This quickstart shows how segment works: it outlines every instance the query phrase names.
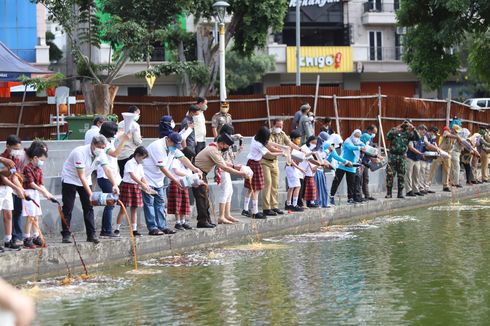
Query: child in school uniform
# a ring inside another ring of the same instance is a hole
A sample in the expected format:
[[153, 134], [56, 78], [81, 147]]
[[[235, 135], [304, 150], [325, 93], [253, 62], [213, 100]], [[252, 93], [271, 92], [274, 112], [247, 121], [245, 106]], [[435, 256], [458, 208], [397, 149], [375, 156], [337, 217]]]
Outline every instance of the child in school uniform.
[[[312, 155], [310, 155], [311, 162], [308, 160], [301, 162], [299, 166], [305, 171], [304, 176], [304, 181], [300, 193], [301, 199], [305, 202], [307, 207], [312, 208], [316, 208], [319, 206], [316, 204], [317, 196], [317, 189], [314, 177], [317, 169], [317, 166], [321, 164], [316, 161]], [[301, 148], [304, 152], [308, 154], [312, 154], [317, 145], [317, 139], [315, 136], [311, 136]], [[315, 165], [311, 163], [315, 161]]]
[[304, 170], [297, 165], [301, 162], [293, 159], [290, 164], [286, 163], [286, 174], [288, 190], [287, 193], [287, 199], [285, 209], [298, 212], [300, 212], [304, 209], [298, 206], [298, 199], [301, 185], [300, 179], [304, 177]]
[[29, 148], [25, 151], [28, 159], [28, 163], [23, 170], [23, 188], [25, 189], [25, 193], [31, 200], [22, 199], [22, 216], [26, 216], [23, 238], [24, 248], [33, 249], [37, 246], [45, 246], [44, 238], [41, 237], [39, 226], [39, 217], [42, 216], [42, 211], [40, 205], [40, 195], [43, 195], [47, 199], [53, 198], [53, 195], [43, 186], [43, 178], [42, 167], [47, 157], [47, 151], [42, 147], [38, 146]]
[[[258, 211], [258, 197], [260, 190], [264, 188], [264, 176], [261, 163], [260, 162], [265, 154], [269, 154], [273, 156], [278, 156], [282, 155], [282, 150], [274, 145], [272, 142], [269, 142], [271, 133], [267, 127], [261, 127], [256, 134], [251, 143], [249, 153], [247, 157], [247, 166], [253, 171], [253, 177], [250, 179], [245, 179], [244, 186], [247, 190], [245, 194], [244, 203], [244, 207], [242, 213], [243, 216], [250, 217], [257, 219], [264, 219], [267, 217]], [[249, 211], [249, 205], [252, 196], [252, 215]]]
[[[167, 191], [167, 214], [174, 214], [176, 219], [175, 230], [189, 230], [193, 228], [186, 222], [186, 217], [189, 217], [191, 213], [188, 188], [180, 187], [172, 180]], [[173, 160], [171, 171], [176, 175], [179, 180], [193, 174], [193, 172], [184, 166], [180, 160]], [[192, 150], [188, 147], [183, 149], [184, 155], [191, 161], [195, 155]]]
[[[131, 223], [132, 231], [134, 236], [142, 236], [137, 230], [137, 207], [143, 207], [142, 190], [150, 194], [151, 190], [145, 178], [142, 164], [144, 159], [148, 157], [148, 152], [144, 146], [140, 146], [135, 149], [134, 153], [126, 163], [124, 167], [124, 173], [120, 188], [120, 195], [119, 200], [123, 203], [126, 208], [130, 208]], [[121, 209], [118, 215], [115, 228], [114, 235], [119, 238], [120, 235], [120, 228], [124, 213], [122, 209]]]

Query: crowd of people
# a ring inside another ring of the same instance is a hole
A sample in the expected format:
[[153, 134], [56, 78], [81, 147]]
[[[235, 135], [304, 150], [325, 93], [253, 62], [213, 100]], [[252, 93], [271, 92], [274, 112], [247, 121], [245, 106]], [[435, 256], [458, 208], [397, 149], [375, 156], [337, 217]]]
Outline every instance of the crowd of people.
[[[423, 196], [434, 192], [430, 187], [438, 167], [442, 166], [443, 191], [451, 191], [450, 187], [462, 187], [460, 179], [460, 166], [464, 166], [467, 184], [489, 182], [488, 155], [490, 151], [490, 130], [483, 126], [473, 135], [456, 117], [440, 131], [436, 126], [428, 127], [422, 124], [416, 127], [408, 120], [390, 130], [385, 137], [391, 142], [385, 158], [380, 149], [373, 141], [378, 134], [378, 126], [370, 125], [364, 130], [356, 129], [344, 140], [334, 129], [329, 118], [315, 118], [310, 106], [306, 102], [293, 116], [291, 130], [285, 131], [283, 119], [273, 119], [269, 127], [263, 126], [257, 131], [248, 148], [246, 165], [235, 163], [236, 156], [243, 150], [242, 136], [234, 131], [232, 118], [225, 104], [211, 119], [213, 141], [206, 144], [206, 99], [198, 98], [178, 125], [170, 115], [164, 115], [159, 122], [159, 138], [144, 148], [138, 120], [142, 112], [135, 106], [130, 106], [128, 112], [135, 118], [127, 129], [124, 120], [118, 123], [96, 116], [91, 127], [85, 134], [85, 145], [74, 148], [65, 160], [61, 174], [62, 214], [62, 243], [71, 243], [71, 227], [72, 215], [77, 193], [81, 204], [88, 242], [98, 243], [93, 205], [97, 205], [92, 185], [95, 180], [102, 193], [109, 194], [129, 211], [133, 236], [141, 236], [137, 223], [138, 208], [142, 207], [148, 233], [152, 237], [193, 229], [190, 223], [191, 203], [197, 207], [197, 228], [214, 228], [218, 224], [232, 224], [240, 221], [230, 213], [233, 194], [232, 174], [244, 179], [243, 216], [255, 219], [260, 219], [313, 208], [328, 208], [335, 205], [336, 193], [345, 175], [347, 186], [347, 203], [355, 204], [376, 200], [369, 190], [369, 174], [386, 166], [386, 198], [393, 198], [394, 177], [398, 177], [397, 198]], [[23, 149], [21, 140], [13, 135], [7, 138], [5, 151], [0, 155], [0, 205], [4, 219], [4, 245], [6, 249], [34, 248], [45, 245], [39, 225], [39, 217], [43, 215], [39, 204], [41, 196], [56, 202], [54, 196], [44, 187], [42, 167], [48, 156], [48, 146], [42, 141], [33, 141], [29, 148]], [[100, 237], [119, 237], [124, 211], [122, 206], [119, 210], [115, 224], [112, 217], [117, 205], [106, 205], [103, 210]], [[278, 201], [281, 169], [286, 180], [287, 194], [284, 205]], [[211, 202], [208, 185], [208, 177], [211, 173], [218, 187], [216, 203]], [[175, 215], [175, 224], [172, 229], [168, 223], [168, 215]], [[220, 212], [214, 221], [210, 213], [216, 206]], [[329, 185], [326, 176], [333, 173], [333, 182]], [[285, 166], [280, 166], [278, 157], [284, 157]], [[477, 171], [481, 162], [481, 178]]]

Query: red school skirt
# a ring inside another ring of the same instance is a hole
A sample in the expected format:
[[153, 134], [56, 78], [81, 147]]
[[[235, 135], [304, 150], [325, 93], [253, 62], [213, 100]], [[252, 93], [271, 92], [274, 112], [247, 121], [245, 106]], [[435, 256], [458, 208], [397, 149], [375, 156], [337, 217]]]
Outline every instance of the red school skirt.
[[317, 189], [314, 177], [309, 176], [305, 176], [304, 181], [304, 185], [305, 189], [304, 194], [304, 200], [309, 201], [313, 201], [317, 200]]
[[258, 161], [250, 160], [250, 158], [247, 162], [247, 166], [250, 167], [253, 172], [253, 176], [251, 182], [250, 179], [245, 179], [244, 186], [246, 188], [251, 189], [255, 191], [259, 191], [264, 188], [265, 184], [263, 170], [261, 163]]
[[120, 185], [120, 194], [119, 199], [125, 206], [126, 207], [142, 207], [143, 205], [142, 194], [141, 189], [140, 189], [138, 184], [135, 184], [123, 182]]
[[175, 182], [172, 181], [169, 186], [167, 192], [167, 214], [186, 215], [190, 215], [191, 213], [189, 195], [187, 188], [180, 189]]

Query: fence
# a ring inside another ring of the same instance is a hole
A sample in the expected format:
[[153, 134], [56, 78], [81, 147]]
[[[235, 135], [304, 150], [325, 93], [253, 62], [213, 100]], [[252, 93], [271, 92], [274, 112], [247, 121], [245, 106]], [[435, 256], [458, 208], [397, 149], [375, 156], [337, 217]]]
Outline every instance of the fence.
[[[385, 132], [408, 117], [416, 123], [423, 123], [441, 128], [446, 124], [449, 118], [457, 115], [472, 130], [477, 124], [490, 124], [490, 111], [476, 111], [461, 103], [453, 101], [417, 99], [397, 96], [386, 96], [378, 94], [363, 94], [359, 91], [344, 90], [332, 87], [298, 86], [268, 87], [266, 94], [229, 97], [230, 106], [236, 132], [246, 136], [252, 136], [259, 127], [276, 117], [285, 117], [285, 131], [290, 129], [290, 119], [304, 102], [309, 102], [315, 109], [316, 116], [337, 118], [339, 131], [346, 137], [356, 128], [364, 129], [370, 124], [378, 122], [377, 117], [381, 115]], [[140, 122], [144, 138], [158, 137], [158, 124], [162, 115], [171, 114], [177, 123], [183, 119], [190, 104], [194, 103], [194, 97], [141, 97], [119, 96], [115, 98], [114, 113], [120, 115], [131, 104], [139, 106], [142, 112]], [[41, 138], [50, 139], [56, 130], [56, 125], [50, 125], [50, 114], [55, 114], [55, 106], [46, 104], [46, 98], [29, 97], [24, 105], [24, 111], [20, 124], [20, 138], [25, 139]], [[16, 132], [21, 104], [21, 99], [12, 98], [8, 99], [0, 99], [0, 139], [4, 139], [8, 135]], [[211, 96], [208, 100], [208, 109], [205, 114], [208, 124], [208, 135], [212, 135], [209, 123], [213, 114], [219, 111], [219, 99]], [[71, 105], [71, 113], [78, 114], [85, 114], [83, 98], [79, 97], [77, 105]]]

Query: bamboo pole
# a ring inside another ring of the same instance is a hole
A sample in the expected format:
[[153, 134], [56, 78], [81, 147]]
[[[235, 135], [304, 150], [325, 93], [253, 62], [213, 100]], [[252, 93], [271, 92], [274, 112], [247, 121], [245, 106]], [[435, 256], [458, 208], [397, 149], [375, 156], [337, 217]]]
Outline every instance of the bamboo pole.
[[451, 113], [451, 103], [452, 91], [450, 87], [448, 90], [448, 94], [446, 110], [446, 126], [449, 126]]
[[378, 117], [379, 129], [379, 133], [380, 133], [383, 146], [385, 152], [385, 156], [389, 155], [388, 154], [387, 148], [386, 145], [384, 133], [382, 123], [381, 117], [379, 114]]
[[314, 104], [313, 111], [314, 116], [316, 117], [318, 101], [319, 90], [320, 80], [320, 75], [317, 75], [316, 85], [315, 92]]
[[19, 136], [20, 131], [20, 127], [22, 119], [24, 108], [25, 101], [26, 97], [27, 89], [28, 85], [25, 85], [24, 91], [23, 93], [22, 102], [18, 118], [16, 131], [16, 135]]
[[268, 123], [269, 128], [271, 128], [271, 119], [270, 114], [269, 99], [267, 94], [266, 93], [265, 97], [267, 113], [267, 117]]
[[340, 125], [338, 110], [337, 96], [335, 95], [333, 95], [333, 103], [336, 120], [336, 126], [337, 130], [336, 130], [339, 135], [341, 134]]

